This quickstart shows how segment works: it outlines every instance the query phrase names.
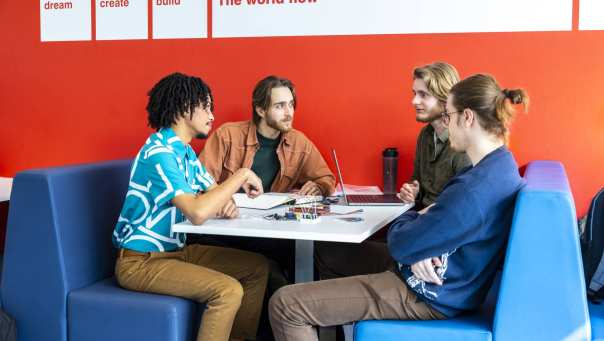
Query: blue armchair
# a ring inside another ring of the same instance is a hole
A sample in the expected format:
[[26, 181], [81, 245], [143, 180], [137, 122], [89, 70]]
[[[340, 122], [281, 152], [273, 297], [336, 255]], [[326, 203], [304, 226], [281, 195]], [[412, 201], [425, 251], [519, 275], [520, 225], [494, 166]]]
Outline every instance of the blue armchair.
[[115, 161], [111, 162], [20, 172], [14, 179], [8, 222], [4, 261], [4, 270], [1, 287], [4, 309], [17, 320], [18, 341], [33, 341], [158, 340], [192, 340], [196, 334], [202, 307], [191, 301], [174, 297], [134, 292], [120, 288], [112, 277], [116, 253], [111, 242], [111, 235], [123, 202], [129, 179], [131, 161]]
[[356, 341], [425, 340], [544, 340], [590, 340], [591, 332], [577, 229], [575, 207], [563, 164], [552, 161], [536, 161], [529, 163], [525, 175], [527, 186], [520, 191], [517, 198], [512, 226], [499, 289], [495, 285], [481, 308], [475, 312], [444, 321], [363, 321], [355, 325], [354, 337]]

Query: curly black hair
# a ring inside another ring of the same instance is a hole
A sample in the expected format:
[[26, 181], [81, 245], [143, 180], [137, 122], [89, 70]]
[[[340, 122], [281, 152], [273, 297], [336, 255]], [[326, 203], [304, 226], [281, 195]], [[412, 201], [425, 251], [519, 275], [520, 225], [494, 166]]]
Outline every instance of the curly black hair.
[[210, 88], [201, 78], [187, 75], [180, 73], [173, 73], [161, 79], [148, 93], [149, 99], [146, 109], [148, 113], [148, 125], [157, 130], [169, 127], [174, 124], [179, 117], [184, 117], [185, 113], [189, 113], [191, 120], [194, 110], [200, 105], [205, 107], [209, 104], [212, 111], [214, 110], [212, 94]]

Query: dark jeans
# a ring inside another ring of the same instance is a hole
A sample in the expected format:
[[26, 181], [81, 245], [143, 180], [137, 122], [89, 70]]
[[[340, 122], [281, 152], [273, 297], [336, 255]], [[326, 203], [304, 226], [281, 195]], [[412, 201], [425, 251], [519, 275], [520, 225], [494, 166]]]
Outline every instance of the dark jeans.
[[379, 273], [386, 271], [395, 271], [395, 262], [390, 255], [386, 243], [381, 241], [366, 241], [360, 244], [348, 243], [326, 242], [315, 242], [315, 266], [318, 272], [320, 279], [330, 279], [346, 277]]

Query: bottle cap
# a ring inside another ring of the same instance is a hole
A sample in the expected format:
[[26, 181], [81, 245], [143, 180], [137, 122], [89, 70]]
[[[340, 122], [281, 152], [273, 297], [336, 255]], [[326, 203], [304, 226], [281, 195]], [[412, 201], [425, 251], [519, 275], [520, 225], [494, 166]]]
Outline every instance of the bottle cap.
[[397, 148], [393, 147], [389, 147], [384, 150], [382, 154], [383, 154], [383, 157], [398, 157], [399, 155]]

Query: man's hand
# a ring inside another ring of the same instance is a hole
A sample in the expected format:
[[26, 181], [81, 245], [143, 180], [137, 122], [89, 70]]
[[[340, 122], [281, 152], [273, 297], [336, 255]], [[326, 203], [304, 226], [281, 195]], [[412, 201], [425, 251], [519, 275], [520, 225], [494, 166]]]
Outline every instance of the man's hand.
[[419, 192], [419, 183], [416, 179], [411, 182], [403, 184], [401, 188], [400, 187], [400, 191], [397, 195], [397, 197], [406, 203], [410, 203], [414, 202]]
[[247, 173], [246, 172], [247, 177], [245, 182], [242, 186], [242, 188], [249, 197], [254, 198], [262, 194], [263, 192], [262, 182], [254, 172], [249, 169]]
[[237, 207], [233, 199], [231, 199], [225, 204], [217, 214], [217, 217], [221, 218], [232, 219], [239, 217], [239, 212]]
[[302, 195], [322, 195], [321, 189], [315, 182], [311, 181], [307, 181], [298, 192], [297, 194]]
[[442, 281], [436, 273], [435, 268], [437, 267], [441, 267], [442, 265], [440, 258], [436, 257], [425, 259], [416, 263], [411, 266], [411, 270], [415, 277], [428, 283], [433, 283], [438, 285], [442, 285]]

